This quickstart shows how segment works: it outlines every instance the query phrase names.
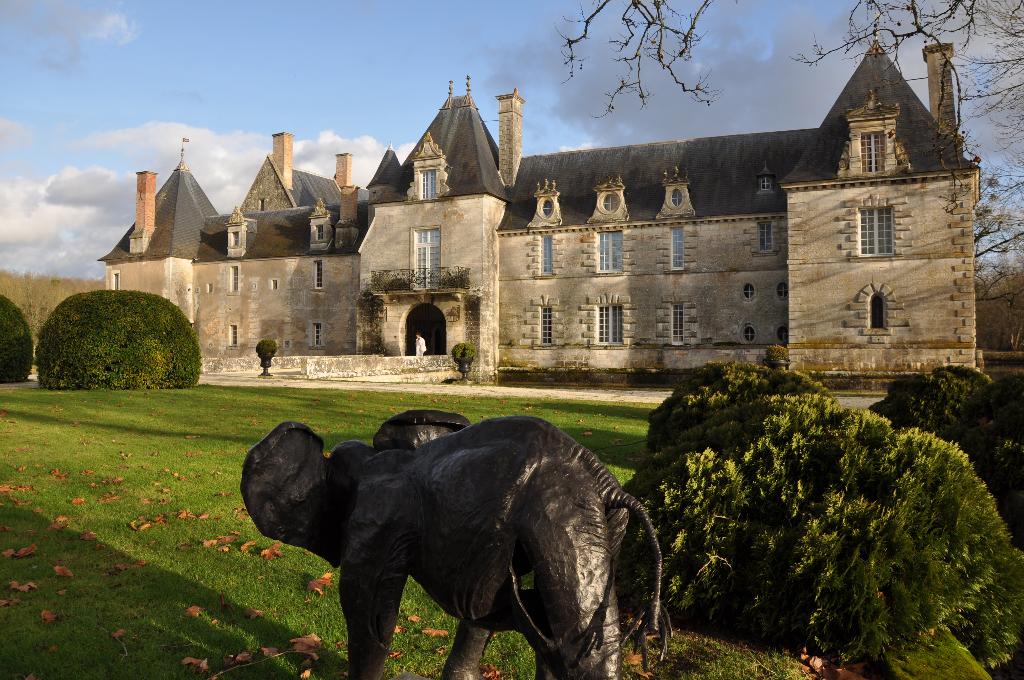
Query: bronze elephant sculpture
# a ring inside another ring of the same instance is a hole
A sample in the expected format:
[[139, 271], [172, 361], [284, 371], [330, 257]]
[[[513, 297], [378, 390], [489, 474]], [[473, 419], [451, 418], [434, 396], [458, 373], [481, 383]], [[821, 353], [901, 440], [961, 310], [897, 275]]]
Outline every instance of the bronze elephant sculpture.
[[[625, 492], [592, 452], [546, 421], [529, 417], [504, 417], [469, 425], [461, 415], [416, 410], [389, 418], [373, 441], [388, 448], [381, 451], [354, 440], [340, 443], [326, 456], [322, 439], [300, 422], [283, 422], [251, 449], [244, 463], [241, 488], [247, 509], [260, 531], [268, 537], [310, 550], [340, 569], [340, 601], [348, 626], [349, 679], [376, 680], [382, 675], [406, 580], [411, 575], [444, 610], [461, 621], [442, 677], [449, 680], [480, 679], [479, 662], [492, 630], [521, 631], [536, 652], [537, 678], [619, 679], [621, 637], [613, 566], [631, 514], [643, 524], [653, 553], [655, 581], [651, 603], [633, 626], [644, 646], [647, 631], [661, 633], [663, 655], [670, 630], [660, 607], [661, 556], [650, 520], [640, 503]], [[533, 587], [522, 584], [528, 573], [533, 575]]]

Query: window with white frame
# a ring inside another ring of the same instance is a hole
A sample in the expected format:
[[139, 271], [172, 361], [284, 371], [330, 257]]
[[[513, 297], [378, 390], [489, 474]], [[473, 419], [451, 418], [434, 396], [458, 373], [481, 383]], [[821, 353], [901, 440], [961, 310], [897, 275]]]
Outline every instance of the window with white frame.
[[671, 230], [671, 269], [682, 269], [684, 266], [684, 231], [682, 227], [676, 227]]
[[621, 305], [603, 305], [599, 307], [599, 323], [598, 342], [605, 344], [623, 344], [623, 309]]
[[623, 271], [622, 246], [623, 233], [620, 231], [611, 231], [599, 233], [599, 255], [598, 272], [619, 272]]
[[231, 324], [229, 327], [229, 337], [228, 339], [230, 347], [238, 347], [238, 326], [235, 324]]
[[120, 272], [116, 271], [112, 273], [112, 290], [120, 290]]
[[542, 236], [542, 260], [541, 273], [544, 275], [549, 275], [553, 274], [553, 236], [549, 235]]
[[672, 344], [683, 344], [685, 339], [684, 330], [685, 315], [684, 304], [672, 304]]
[[867, 173], [883, 172], [885, 169], [885, 134], [881, 132], [861, 133], [861, 158], [862, 172]]
[[325, 232], [323, 224], [316, 224], [316, 241], [323, 241]]
[[759, 251], [764, 252], [768, 252], [774, 250], [774, 243], [773, 224], [770, 222], [760, 222], [758, 225]]
[[773, 178], [772, 175], [763, 174], [758, 177], [758, 187], [760, 191], [772, 191], [774, 186]]
[[230, 267], [230, 281], [229, 288], [230, 292], [236, 293], [239, 292], [240, 282], [240, 265], [234, 265]]
[[431, 169], [425, 170], [421, 173], [421, 194], [423, 200], [437, 198], [437, 169]]
[[312, 323], [312, 347], [323, 347], [323, 323], [318, 321]]
[[551, 306], [541, 307], [541, 318], [540, 341], [542, 345], [549, 345], [553, 344], [553, 310]]
[[212, 293], [214, 289], [214, 285], [211, 283], [207, 283], [206, 290], [207, 293]]
[[866, 208], [860, 210], [860, 255], [894, 255], [893, 227], [893, 213], [892, 208]]
[[323, 260], [314, 260], [314, 288], [319, 289], [323, 288]]
[[429, 229], [427, 230], [416, 230], [415, 235], [415, 267], [417, 271], [416, 282], [423, 287], [432, 287], [436, 285], [439, 278], [440, 262], [440, 229]]

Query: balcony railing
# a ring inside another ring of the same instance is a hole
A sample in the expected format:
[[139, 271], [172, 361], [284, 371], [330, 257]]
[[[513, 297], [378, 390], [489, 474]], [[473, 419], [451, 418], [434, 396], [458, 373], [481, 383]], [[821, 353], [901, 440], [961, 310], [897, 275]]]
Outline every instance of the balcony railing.
[[388, 292], [431, 290], [463, 290], [469, 288], [469, 277], [470, 269], [466, 267], [438, 267], [440, 268], [413, 269], [377, 270], [371, 272], [370, 287], [372, 291], [381, 293]]

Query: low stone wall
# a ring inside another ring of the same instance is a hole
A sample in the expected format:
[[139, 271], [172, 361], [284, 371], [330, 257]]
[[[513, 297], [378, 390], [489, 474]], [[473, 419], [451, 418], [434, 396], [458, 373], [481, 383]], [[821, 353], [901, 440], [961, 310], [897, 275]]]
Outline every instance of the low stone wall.
[[[446, 355], [417, 357], [366, 355], [345, 355], [341, 356], [297, 356], [275, 357], [271, 372], [286, 372], [312, 379], [396, 376], [403, 380], [433, 382], [458, 377], [452, 359]], [[203, 358], [203, 373], [248, 373], [257, 375], [262, 371], [257, 357], [239, 358]]]

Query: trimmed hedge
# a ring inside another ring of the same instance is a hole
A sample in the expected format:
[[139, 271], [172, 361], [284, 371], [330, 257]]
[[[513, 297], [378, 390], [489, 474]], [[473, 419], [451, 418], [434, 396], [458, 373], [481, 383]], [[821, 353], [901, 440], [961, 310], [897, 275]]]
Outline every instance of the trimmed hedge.
[[14, 303], [0, 294], [0, 382], [21, 382], [26, 380], [31, 370], [33, 359], [33, 348], [31, 332], [23, 313]]
[[102, 290], [78, 294], [65, 299], [53, 312], [41, 329], [37, 357], [40, 386], [51, 389], [133, 389], [190, 387], [197, 384], [201, 368], [201, 354], [196, 334], [180, 309], [163, 297], [143, 292]]
[[871, 410], [888, 418], [894, 427], [917, 427], [948, 439], [952, 431], [959, 423], [965, 406], [974, 393], [992, 381], [985, 374], [971, 368], [955, 366], [935, 368], [930, 374], [919, 374], [897, 379], [890, 386], [886, 398], [872, 406]]
[[[1024, 554], [1014, 549], [991, 496], [961, 449], [920, 430], [894, 430], [887, 420], [873, 413], [844, 409], [831, 397], [814, 394], [762, 398], [730, 404], [729, 396], [706, 390], [674, 400], [688, 411], [704, 414], [693, 426], [673, 432], [672, 444], [647, 460], [625, 488], [644, 503], [657, 529], [664, 557], [668, 609], [774, 641], [809, 645], [848, 659], [879, 658], [891, 647], [916, 640], [922, 632], [945, 626], [983, 663], [1008, 659], [1024, 623]], [[625, 549], [626, 576], [638, 593], [645, 582], [647, 557], [638, 535], [632, 535]]]
[[826, 393], [824, 386], [805, 375], [795, 371], [780, 371], [757, 365], [730, 362], [726, 363], [710, 363], [696, 370], [678, 385], [671, 396], [649, 414], [648, 449], [656, 453], [672, 446], [679, 433], [702, 422], [710, 413], [731, 405], [748, 402], [771, 395]]

